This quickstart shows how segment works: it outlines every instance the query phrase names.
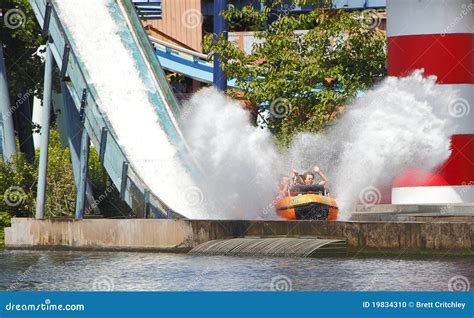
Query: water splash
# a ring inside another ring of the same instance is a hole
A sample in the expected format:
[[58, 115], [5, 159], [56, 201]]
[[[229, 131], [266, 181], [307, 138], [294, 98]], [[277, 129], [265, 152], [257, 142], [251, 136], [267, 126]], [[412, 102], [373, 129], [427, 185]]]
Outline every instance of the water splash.
[[265, 130], [259, 129], [252, 125], [248, 113], [239, 104], [213, 89], [206, 89], [197, 93], [184, 106], [185, 110], [181, 118], [184, 135], [193, 154], [205, 173], [206, 179], [201, 182], [200, 186], [205, 194], [206, 208], [214, 210], [208, 214], [213, 218], [232, 218], [237, 219], [266, 217], [268, 213], [274, 215], [272, 201], [280, 169], [281, 156], [274, 147], [271, 134]]
[[364, 194], [360, 192], [372, 188], [380, 190], [391, 185], [392, 180], [406, 170], [417, 167], [422, 167], [427, 170], [431, 170], [447, 159], [450, 154], [450, 137], [453, 127], [448, 111], [448, 106], [453, 97], [454, 92], [448, 91], [435, 84], [435, 77], [424, 78], [421, 69], [404, 78], [389, 77], [382, 83], [349, 105], [345, 114], [323, 135], [301, 135], [296, 138], [290, 151], [292, 159], [303, 161], [317, 160], [328, 173], [332, 191], [342, 212], [342, 219], [350, 218], [349, 212]]
[[341, 219], [348, 219], [351, 211], [361, 196], [361, 190], [368, 188], [382, 189], [386, 186], [390, 186], [393, 179], [407, 169], [420, 166], [428, 170], [435, 168], [450, 156], [450, 138], [453, 126], [448, 111], [449, 102], [453, 99], [454, 92], [440, 89], [433, 77], [422, 77], [422, 71], [418, 71], [402, 79], [390, 77], [348, 106], [344, 115], [323, 134], [299, 134], [286, 153], [279, 153], [273, 145], [271, 135], [266, 131], [256, 128], [251, 124], [247, 114], [239, 105], [213, 90], [201, 91], [194, 96], [186, 107], [188, 111], [185, 116], [185, 134], [191, 149], [209, 177], [202, 185], [220, 200], [217, 213], [211, 212], [211, 217], [224, 218], [248, 218], [273, 217], [272, 200], [279, 175], [293, 168], [304, 171], [317, 163], [328, 176], [330, 181], [328, 185], [342, 212]]

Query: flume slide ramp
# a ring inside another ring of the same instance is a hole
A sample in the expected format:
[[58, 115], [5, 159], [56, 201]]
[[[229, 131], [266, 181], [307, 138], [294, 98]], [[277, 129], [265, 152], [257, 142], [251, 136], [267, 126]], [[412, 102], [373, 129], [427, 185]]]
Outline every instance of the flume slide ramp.
[[134, 210], [141, 209], [158, 217], [180, 217], [181, 213], [187, 217], [205, 217], [205, 212], [188, 207], [181, 197], [186, 189], [195, 187], [195, 181], [200, 177], [198, 168], [187, 147], [177, 121], [180, 111], [180, 106], [170, 88], [154, 51], [131, 2], [127, 0], [29, 0], [40, 25], [49, 36], [49, 44], [56, 63], [63, 77], [77, 110], [81, 111], [81, 99], [85, 98], [85, 127], [94, 146], [98, 151], [103, 165], [123, 198]]

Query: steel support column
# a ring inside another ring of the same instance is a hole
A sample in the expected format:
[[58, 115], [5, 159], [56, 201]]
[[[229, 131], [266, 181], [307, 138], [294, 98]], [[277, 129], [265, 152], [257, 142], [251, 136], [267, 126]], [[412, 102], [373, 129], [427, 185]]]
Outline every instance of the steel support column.
[[[220, 14], [221, 12], [226, 10], [227, 4], [227, 0], [214, 0], [214, 31], [213, 29], [214, 36], [214, 40], [217, 41], [219, 35], [223, 35], [226, 40], [228, 37], [228, 26], [226, 20]], [[213, 85], [219, 90], [225, 91], [227, 88], [227, 80], [226, 75], [222, 69], [220, 65], [220, 57], [217, 53], [214, 57]]]
[[[80, 179], [80, 165], [81, 125], [81, 121], [78, 113], [66, 84], [62, 79], [61, 82], [61, 91], [63, 99], [63, 106], [62, 110], [65, 115], [67, 125], [68, 143], [69, 146], [75, 184], [77, 189], [79, 189]], [[86, 198], [87, 208], [89, 208], [97, 214], [100, 212], [95, 203], [92, 186], [90, 180], [88, 179], [86, 187]]]
[[87, 98], [87, 90], [84, 89], [82, 96], [81, 105], [81, 110], [80, 114], [82, 135], [81, 138], [79, 166], [79, 183], [77, 189], [76, 206], [75, 217], [77, 221], [83, 219], [85, 213], [86, 199], [86, 193], [88, 177], [88, 166], [90, 147], [90, 140], [89, 136], [85, 127], [86, 110]]
[[76, 220], [80, 220], [84, 217], [86, 202], [86, 194], [88, 175], [88, 166], [90, 146], [90, 139], [86, 129], [83, 126], [82, 133], [80, 155], [79, 185], [77, 190], [76, 207], [75, 216]]
[[41, 134], [40, 153], [38, 177], [37, 202], [36, 209], [36, 219], [43, 219], [44, 215], [47, 177], [48, 153], [50, 126], [50, 113], [51, 105], [52, 83], [53, 62], [54, 62], [50, 46], [50, 38], [46, 46], [45, 72], [44, 77], [43, 109], [42, 110]]
[[10, 161], [12, 156], [16, 153], [16, 147], [14, 130], [13, 119], [13, 110], [11, 109], [11, 105], [9, 95], [7, 78], [6, 69], [4, 61], [3, 45], [0, 41], [0, 109], [2, 118], [3, 126], [3, 157], [4, 161]]

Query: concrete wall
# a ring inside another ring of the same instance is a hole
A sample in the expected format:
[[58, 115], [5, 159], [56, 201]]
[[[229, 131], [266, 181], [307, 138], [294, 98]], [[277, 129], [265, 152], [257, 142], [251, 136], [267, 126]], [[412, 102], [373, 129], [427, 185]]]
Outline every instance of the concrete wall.
[[217, 221], [129, 219], [125, 220], [107, 219], [75, 221], [71, 220], [39, 220], [14, 218], [11, 227], [6, 229], [6, 247], [11, 248], [56, 248], [60, 247], [82, 249], [102, 249], [145, 250], [179, 252], [185, 252], [201, 243], [215, 239], [249, 236], [313, 236], [345, 239], [349, 250], [353, 252], [392, 251], [400, 253], [437, 252], [455, 254], [467, 254], [474, 255], [474, 222], [462, 223], [382, 222], [338, 222], [316, 221]]

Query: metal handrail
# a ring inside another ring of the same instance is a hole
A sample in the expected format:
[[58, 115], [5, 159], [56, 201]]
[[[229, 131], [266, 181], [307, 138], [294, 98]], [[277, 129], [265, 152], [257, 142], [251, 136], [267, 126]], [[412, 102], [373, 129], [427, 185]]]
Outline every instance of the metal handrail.
[[164, 46], [165, 48], [169, 48], [184, 54], [191, 55], [192, 57], [196, 57], [204, 60], [208, 62], [210, 59], [209, 55], [208, 55], [201, 53], [175, 45], [160, 39], [154, 38], [156, 37], [149, 36], [150, 39], [153, 44], [156, 44]]

